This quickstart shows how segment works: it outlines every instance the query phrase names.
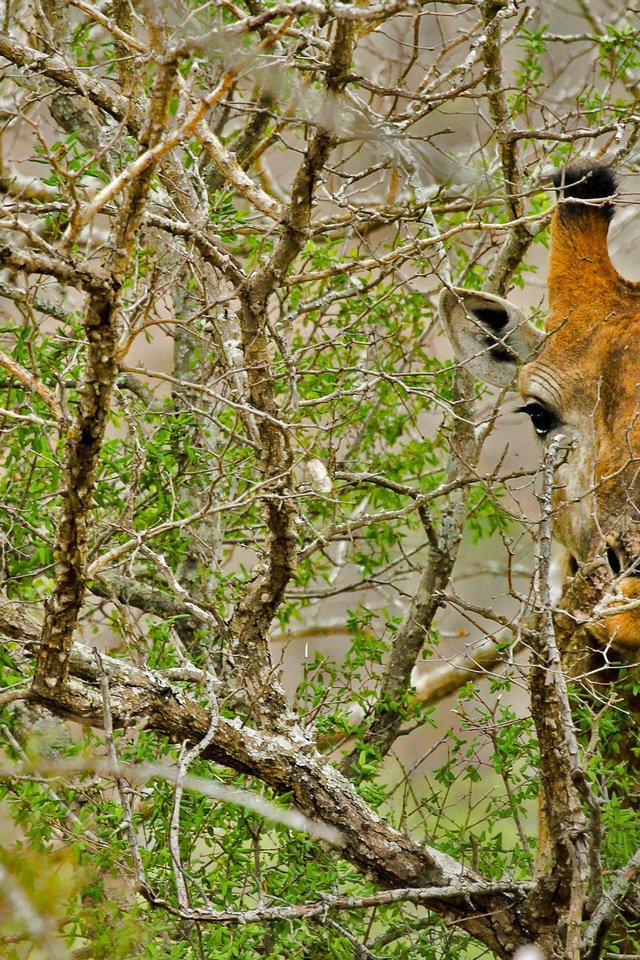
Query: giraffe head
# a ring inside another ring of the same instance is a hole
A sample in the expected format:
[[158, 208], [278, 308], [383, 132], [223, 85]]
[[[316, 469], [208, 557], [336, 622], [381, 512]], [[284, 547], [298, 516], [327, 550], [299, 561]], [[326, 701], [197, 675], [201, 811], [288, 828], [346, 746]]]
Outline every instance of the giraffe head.
[[[544, 334], [528, 322], [519, 310], [498, 296], [460, 289], [443, 290], [440, 303], [441, 316], [457, 357], [479, 378], [502, 387], [515, 381], [535, 431], [543, 445], [561, 433], [563, 448], [556, 468], [554, 501], [556, 534], [578, 566], [601, 557], [608, 564], [611, 580], [628, 599], [640, 598], [640, 285], [620, 277], [609, 257], [607, 235], [614, 208], [612, 200], [617, 186], [613, 172], [604, 165], [586, 162], [566, 168], [554, 178], [560, 200], [552, 216], [548, 290], [549, 309]], [[640, 648], [640, 604], [604, 621], [613, 645]]]

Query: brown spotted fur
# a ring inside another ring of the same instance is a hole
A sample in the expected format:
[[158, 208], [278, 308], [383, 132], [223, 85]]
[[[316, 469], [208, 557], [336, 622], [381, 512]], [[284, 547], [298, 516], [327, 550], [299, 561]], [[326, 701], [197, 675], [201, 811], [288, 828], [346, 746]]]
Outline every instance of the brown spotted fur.
[[[535, 360], [521, 368], [517, 386], [524, 397], [552, 406], [558, 415], [558, 428], [571, 444], [564, 463], [557, 468], [556, 533], [579, 565], [607, 555], [607, 547], [613, 549], [622, 569], [617, 584], [611, 576], [611, 603], [616, 603], [615, 595], [640, 599], [640, 577], [626, 574], [640, 557], [640, 285], [621, 278], [610, 259], [607, 240], [611, 207], [607, 205], [573, 204], [561, 201], [553, 215], [548, 283], [549, 311], [546, 328], [549, 335]], [[640, 647], [640, 607], [602, 620], [614, 645], [621, 647]]]

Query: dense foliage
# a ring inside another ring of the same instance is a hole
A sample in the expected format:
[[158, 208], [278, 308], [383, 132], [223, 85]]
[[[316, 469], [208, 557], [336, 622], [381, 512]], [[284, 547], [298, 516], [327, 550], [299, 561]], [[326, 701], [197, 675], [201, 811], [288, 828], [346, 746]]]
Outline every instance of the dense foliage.
[[[549, 173], [576, 155], [601, 155], [628, 173], [638, 168], [638, 14], [622, 2], [519, 5], [501, 0], [462, 3], [292, 4], [50, 0], [7, 2], [2, 7], [1, 262], [0, 561], [3, 595], [1, 672], [0, 953], [8, 958], [426, 958], [508, 956], [510, 948], [474, 923], [477, 902], [375, 898], [382, 890], [444, 885], [365, 864], [354, 841], [318, 832], [296, 809], [340, 832], [349, 816], [315, 790], [217, 743], [217, 736], [271, 737], [275, 753], [323, 756], [354, 784], [372, 816], [417, 844], [448, 855], [511, 904], [530, 890], [535, 853], [538, 746], [526, 694], [527, 625], [537, 602], [532, 585], [537, 518], [531, 457], [520, 464], [493, 432], [502, 396], [482, 390], [452, 358], [436, 318], [439, 290], [448, 283], [520, 296], [537, 318], [551, 195]], [[615, 877], [640, 845], [628, 715], [611, 696], [575, 689], [588, 780], [601, 803], [602, 875]], [[212, 723], [199, 738], [127, 699], [128, 677], [206, 712]], [[532, 449], [533, 431], [523, 416], [506, 439]], [[615, 927], [605, 948], [615, 953], [624, 935]], [[65, 664], [46, 692], [54, 658]], [[512, 950], [528, 940], [518, 929]]]

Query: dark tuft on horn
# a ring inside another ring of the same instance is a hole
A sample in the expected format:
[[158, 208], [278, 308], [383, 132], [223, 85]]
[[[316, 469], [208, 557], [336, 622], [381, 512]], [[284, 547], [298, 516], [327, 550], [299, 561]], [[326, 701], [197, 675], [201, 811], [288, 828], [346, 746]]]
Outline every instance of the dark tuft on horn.
[[[618, 188], [618, 180], [612, 168], [598, 162], [585, 160], [568, 166], [554, 175], [553, 183], [561, 199], [581, 201], [599, 201], [614, 197]], [[590, 205], [569, 202], [560, 206], [561, 219], [571, 219], [580, 218], [590, 211], [596, 213], [610, 222], [614, 212], [614, 204], [610, 202]]]

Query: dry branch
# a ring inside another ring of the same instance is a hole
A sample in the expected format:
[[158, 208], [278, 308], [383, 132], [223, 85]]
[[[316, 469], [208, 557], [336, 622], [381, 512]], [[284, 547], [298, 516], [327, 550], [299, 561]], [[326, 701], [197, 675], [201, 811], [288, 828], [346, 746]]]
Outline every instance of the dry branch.
[[[551, 956], [596, 960], [617, 937], [620, 916], [633, 923], [637, 853], [611, 865], [602, 810], [618, 789], [597, 764], [614, 710], [638, 714], [605, 635], [625, 601], [601, 570], [580, 569], [555, 608], [550, 594], [552, 444], [546, 461], [535, 592], [519, 550], [532, 528], [514, 504], [532, 476], [489, 448], [490, 467], [476, 466], [498, 414], [437, 337], [436, 293], [444, 284], [506, 293], [532, 243], [549, 222], [546, 167], [584, 149], [634, 164], [638, 133], [632, 14], [617, 0], [606, 16], [582, 0], [571, 33], [551, 36], [534, 8], [522, 11], [510, 0], [357, 2], [223, 3], [39, 0], [34, 4], [4, 4], [0, 44], [4, 67], [0, 153], [2, 344], [0, 567], [4, 737], [22, 762], [3, 771], [24, 836], [46, 821], [56, 855], [72, 841], [83, 863], [97, 845], [95, 890], [108, 874], [102, 902], [81, 877], [61, 908], [57, 930], [78, 930], [76, 954], [88, 957], [92, 906], [100, 917], [118, 875], [118, 911], [134, 905], [142, 936], [175, 941], [188, 956], [207, 953], [211, 925], [234, 927], [250, 953], [282, 953], [282, 931], [293, 929], [306, 956], [324, 936], [367, 960], [401, 937], [457, 957], [466, 933], [504, 960], [535, 942]], [[491, 751], [497, 778], [469, 784], [464, 828], [447, 792], [464, 750], [424, 784], [420, 772], [447, 743], [426, 741], [422, 760], [397, 773], [394, 745], [407, 733], [425, 734], [435, 702], [455, 745], [468, 737], [466, 763]], [[449, 713], [445, 699], [477, 676], [496, 676], [504, 632], [531, 651], [531, 713], [538, 733], [481, 687]], [[18, 883], [9, 905], [29, 949], [59, 950], [38, 902]], [[538, 748], [547, 838], [532, 882], [510, 882], [527, 871], [534, 757]], [[458, 553], [466, 529], [483, 536], [494, 524], [503, 558], [461, 569]], [[475, 575], [498, 571], [512, 612], [465, 592]], [[595, 719], [584, 748], [571, 709], [567, 673]], [[87, 756], [57, 717], [103, 730]], [[631, 784], [636, 746], [630, 723], [614, 778]], [[438, 645], [464, 633], [470, 642], [449, 658]], [[219, 781], [257, 779], [267, 797]], [[285, 872], [291, 887], [279, 902], [271, 878]], [[400, 912], [402, 903], [428, 908], [428, 922]], [[430, 670], [412, 687], [425, 645]], [[477, 352], [493, 359], [501, 346], [489, 339]], [[440, 619], [447, 606], [470, 630]], [[332, 849], [287, 835], [303, 830]], [[352, 868], [380, 889], [359, 888]], [[318, 888], [298, 890], [314, 869]], [[95, 634], [100, 653], [77, 641]], [[226, 866], [228, 897], [215, 884]], [[48, 776], [61, 778], [66, 791], [54, 792]]]

